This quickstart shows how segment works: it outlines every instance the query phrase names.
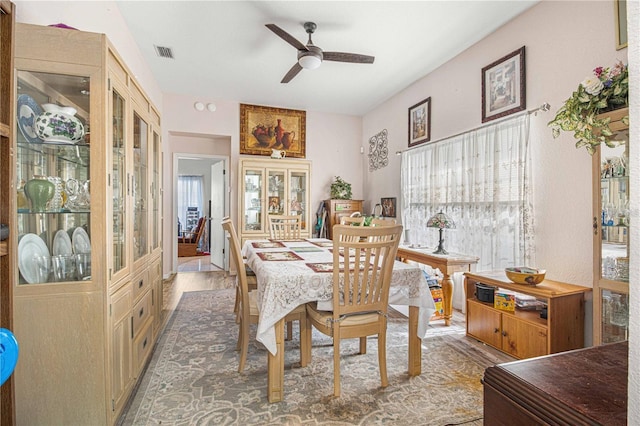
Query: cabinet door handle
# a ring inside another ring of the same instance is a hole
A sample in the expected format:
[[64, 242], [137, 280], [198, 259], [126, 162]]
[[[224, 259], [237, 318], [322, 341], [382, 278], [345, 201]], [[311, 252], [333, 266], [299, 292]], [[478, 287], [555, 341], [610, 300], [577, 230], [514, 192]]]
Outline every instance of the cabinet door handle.
[[506, 337], [507, 336], [507, 332], [506, 331], [502, 331], [502, 333], [501, 333], [503, 337]]
[[594, 235], [597, 235], [598, 233], [598, 218], [596, 217], [593, 218], [593, 223]]
[[144, 307], [140, 309], [139, 314], [139, 318], [141, 318], [144, 314]]
[[494, 328], [494, 333], [498, 333], [500, 331], [499, 328]]

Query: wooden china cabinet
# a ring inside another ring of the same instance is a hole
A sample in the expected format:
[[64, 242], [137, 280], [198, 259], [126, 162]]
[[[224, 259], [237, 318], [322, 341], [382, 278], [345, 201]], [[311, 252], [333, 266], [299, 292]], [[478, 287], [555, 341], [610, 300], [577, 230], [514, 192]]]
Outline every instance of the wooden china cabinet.
[[631, 189], [629, 185], [629, 126], [622, 122], [622, 118], [629, 115], [629, 107], [602, 114], [611, 119], [610, 128], [615, 134], [613, 140], [617, 142], [617, 147], [611, 147], [601, 144], [593, 155], [593, 208], [594, 276], [593, 325], [595, 345], [623, 341], [628, 339], [629, 321], [629, 227], [635, 225], [629, 221], [630, 213], [629, 199]]
[[12, 273], [15, 334], [20, 344], [20, 358], [15, 372], [16, 418], [18, 424], [115, 424], [149, 357], [160, 329], [162, 304], [161, 259], [161, 169], [160, 116], [104, 34], [17, 23], [15, 37], [16, 102], [14, 141], [15, 203], [12, 208], [10, 251], [16, 253]]
[[[10, 196], [14, 190], [12, 168], [6, 166], [14, 162], [12, 150], [14, 125], [13, 113], [14, 97], [13, 60], [15, 16], [15, 6], [10, 1], [0, 1], [0, 162], [3, 166], [0, 170], [0, 224], [11, 225], [14, 199]], [[13, 331], [12, 282], [15, 252], [9, 250], [15, 237], [11, 232], [6, 239], [0, 241], [0, 327]], [[10, 376], [0, 388], [0, 425], [10, 425], [15, 424], [14, 393], [14, 377]]]
[[293, 159], [277, 159], [254, 157], [241, 157], [239, 163], [239, 229], [239, 236], [243, 242], [247, 239], [259, 239], [270, 238], [268, 214], [289, 215], [298, 215], [301, 219], [301, 238], [309, 238], [312, 232], [311, 215], [309, 208], [310, 202], [310, 196], [311, 162], [307, 160]]

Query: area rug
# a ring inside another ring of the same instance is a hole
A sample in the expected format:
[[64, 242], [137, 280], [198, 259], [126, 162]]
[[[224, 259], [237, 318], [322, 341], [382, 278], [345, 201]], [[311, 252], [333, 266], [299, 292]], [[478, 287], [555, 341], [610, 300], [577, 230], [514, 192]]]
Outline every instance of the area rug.
[[333, 371], [331, 339], [314, 330], [311, 364], [304, 368], [299, 366], [299, 343], [296, 322], [293, 340], [286, 342], [285, 367], [285, 398], [283, 402], [271, 404], [266, 399], [267, 377], [267, 352], [261, 344], [252, 339], [244, 372], [237, 373], [239, 355], [235, 349], [238, 329], [233, 314], [234, 289], [186, 292], [168, 323], [134, 397], [118, 423], [122, 425], [385, 425], [437, 425], [482, 424], [482, 386], [480, 380], [486, 367], [509, 359], [483, 347], [460, 332], [465, 328], [455, 324], [446, 332], [429, 330], [429, 336], [423, 340], [422, 375], [414, 378], [407, 375], [407, 320], [399, 314], [390, 316], [387, 343], [388, 388], [380, 388], [376, 338], [369, 338], [366, 355], [358, 355], [358, 339], [344, 340], [341, 345], [341, 371], [342, 397], [333, 398]]

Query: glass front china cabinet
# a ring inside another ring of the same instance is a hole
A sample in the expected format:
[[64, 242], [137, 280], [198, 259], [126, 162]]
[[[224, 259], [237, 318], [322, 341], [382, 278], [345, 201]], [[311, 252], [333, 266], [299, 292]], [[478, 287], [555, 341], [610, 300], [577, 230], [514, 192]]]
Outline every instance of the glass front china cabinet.
[[285, 215], [301, 215], [301, 234], [303, 238], [311, 237], [309, 202], [310, 197], [309, 189], [311, 166], [308, 160], [260, 159], [253, 157], [240, 159], [240, 208], [239, 231], [241, 240], [269, 238], [268, 214]]
[[20, 343], [21, 355], [15, 374], [16, 419], [22, 424], [47, 424], [52, 418], [63, 419], [69, 424], [114, 424], [149, 359], [161, 320], [161, 168], [160, 117], [104, 35], [60, 28], [18, 24], [15, 33], [16, 114], [14, 188], [16, 194], [11, 249], [17, 253], [13, 277], [14, 329]]
[[629, 127], [621, 122], [622, 117], [628, 116], [628, 107], [605, 114], [611, 118], [610, 128], [615, 132], [614, 142], [618, 146], [610, 147], [602, 143], [593, 156], [594, 215], [593, 219], [594, 243], [594, 345], [628, 340], [629, 330], [629, 227], [635, 224], [630, 223], [629, 189]]

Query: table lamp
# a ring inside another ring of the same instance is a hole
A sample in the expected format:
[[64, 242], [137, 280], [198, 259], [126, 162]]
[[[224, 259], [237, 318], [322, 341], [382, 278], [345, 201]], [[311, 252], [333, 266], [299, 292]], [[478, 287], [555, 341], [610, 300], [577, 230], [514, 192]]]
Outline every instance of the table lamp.
[[434, 254], [441, 254], [445, 255], [449, 253], [444, 249], [443, 229], [455, 229], [455, 224], [453, 220], [441, 211], [429, 219], [426, 226], [430, 228], [439, 228], [439, 244]]

